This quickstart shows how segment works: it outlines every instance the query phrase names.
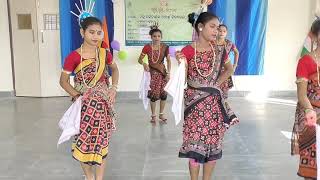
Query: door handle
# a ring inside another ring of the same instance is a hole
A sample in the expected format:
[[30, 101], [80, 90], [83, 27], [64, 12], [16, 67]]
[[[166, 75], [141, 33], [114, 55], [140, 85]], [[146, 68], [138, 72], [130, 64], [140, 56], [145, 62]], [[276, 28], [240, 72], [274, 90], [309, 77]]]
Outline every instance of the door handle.
[[45, 31], [41, 30], [41, 42], [44, 43], [44, 32]]
[[35, 39], [34, 30], [32, 28], [32, 39], [33, 43], [35, 43]]

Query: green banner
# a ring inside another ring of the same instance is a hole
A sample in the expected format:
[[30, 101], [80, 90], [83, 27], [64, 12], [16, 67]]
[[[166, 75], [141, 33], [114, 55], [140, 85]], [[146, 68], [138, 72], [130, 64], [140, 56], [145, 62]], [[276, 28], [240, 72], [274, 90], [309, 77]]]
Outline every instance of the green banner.
[[174, 46], [180, 46], [185, 45], [191, 42], [192, 38], [192, 28], [190, 23], [188, 23], [188, 14], [194, 11], [198, 8], [200, 3], [196, 0], [125, 0], [126, 28], [125, 36], [126, 40], [126, 46], [142, 46], [151, 41], [149, 33], [150, 29], [150, 26], [156, 22], [159, 23], [159, 29], [161, 29], [163, 36], [162, 40], [169, 45]]

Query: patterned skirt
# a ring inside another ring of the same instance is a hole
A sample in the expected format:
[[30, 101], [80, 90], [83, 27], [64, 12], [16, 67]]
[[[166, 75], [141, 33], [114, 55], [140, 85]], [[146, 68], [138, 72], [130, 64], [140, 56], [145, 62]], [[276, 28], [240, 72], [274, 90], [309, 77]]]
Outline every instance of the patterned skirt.
[[89, 97], [83, 98], [82, 103], [81, 117], [80, 126], [80, 133], [76, 136], [72, 145], [73, 158], [81, 162], [91, 165], [101, 165], [103, 159], [107, 157], [109, 141], [113, 130], [115, 130], [114, 117], [114, 112], [110, 104], [101, 96], [97, 95], [93, 95]]
[[[299, 154], [300, 156], [299, 169], [297, 174], [302, 177], [309, 178], [316, 178], [317, 176], [317, 172], [316, 151], [316, 131], [315, 127], [311, 127], [305, 126], [301, 124], [301, 126], [304, 126], [299, 134], [298, 144], [299, 146]], [[299, 122], [303, 123], [304, 121], [304, 113], [302, 109], [297, 107], [296, 118], [300, 118]], [[319, 111], [317, 111], [318, 122], [319, 122], [319, 118], [320, 116]]]
[[[179, 156], [181, 158], [188, 158], [195, 159], [196, 162], [203, 163], [210, 161], [221, 159], [222, 155], [222, 143], [224, 135], [226, 128], [223, 122], [224, 116], [223, 116], [221, 104], [219, 103], [220, 97], [215, 95], [210, 95], [204, 99], [199, 102], [192, 104], [190, 109], [188, 113], [185, 112], [185, 117], [183, 127], [183, 143], [181, 149], [180, 147]], [[192, 94], [192, 90], [188, 89], [186, 92], [185, 96], [188, 96], [188, 92]]]
[[150, 72], [151, 76], [150, 89], [152, 89], [148, 91], [148, 98], [153, 102], [155, 102], [159, 100], [166, 100], [167, 98], [167, 93], [164, 89], [165, 85], [166, 87], [167, 82], [164, 75], [160, 72], [156, 70], [152, 70], [151, 68]]

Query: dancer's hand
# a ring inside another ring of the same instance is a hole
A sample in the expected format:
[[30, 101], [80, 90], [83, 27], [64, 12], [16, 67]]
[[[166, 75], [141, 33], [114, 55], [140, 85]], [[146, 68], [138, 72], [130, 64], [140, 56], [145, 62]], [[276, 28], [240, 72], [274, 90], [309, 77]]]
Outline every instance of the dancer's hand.
[[149, 66], [148, 64], [144, 63], [143, 64], [144, 70], [148, 72], [150, 71]]
[[115, 103], [116, 93], [117, 93], [116, 89], [112, 88], [110, 88], [107, 92], [109, 99], [111, 104], [114, 104]]
[[71, 101], [74, 102], [81, 96], [81, 93], [79, 93], [73, 96], [72, 97]]
[[179, 65], [182, 61], [184, 61], [186, 62], [186, 58], [184, 54], [180, 51], [176, 51], [176, 58], [178, 62]]
[[166, 81], [169, 81], [170, 79], [170, 74], [167, 74], [165, 78]]
[[315, 111], [311, 109], [306, 109], [305, 112], [305, 124], [308, 126], [315, 126], [317, 121], [317, 115]]
[[237, 65], [238, 64], [234, 64], [233, 67], [233, 75], [236, 70], [237, 66]]
[[219, 78], [216, 83], [214, 85], [215, 88], [222, 89], [224, 87], [225, 83], [226, 82], [221, 82]]

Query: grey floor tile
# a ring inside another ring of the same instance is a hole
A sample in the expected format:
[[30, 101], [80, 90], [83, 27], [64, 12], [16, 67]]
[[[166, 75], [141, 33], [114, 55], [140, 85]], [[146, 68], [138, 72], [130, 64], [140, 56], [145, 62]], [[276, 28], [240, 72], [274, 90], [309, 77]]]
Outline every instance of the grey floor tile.
[[[57, 148], [56, 144], [60, 133], [57, 123], [70, 103], [69, 98], [7, 98], [0, 100], [0, 112], [2, 116], [2, 123], [0, 129], [0, 147], [2, 151], [0, 155], [0, 180], [80, 180], [84, 179], [79, 164], [71, 158], [70, 148], [71, 140]], [[238, 125], [233, 127], [227, 131], [224, 141], [223, 159], [218, 162], [212, 179], [217, 180], [278, 180], [282, 179], [299, 180], [296, 174], [298, 158], [290, 156], [290, 142], [279, 131], [290, 131], [294, 120], [295, 105], [289, 105], [269, 103], [258, 103], [250, 102], [243, 98], [230, 98], [231, 106], [242, 122]], [[169, 105], [165, 110], [169, 119], [168, 124], [161, 124], [151, 125], [149, 112], [144, 111], [141, 101], [135, 98], [121, 97], [117, 104], [117, 130], [112, 137], [106, 172], [105, 180], [184, 180], [189, 179], [187, 159], [178, 159], [178, 151], [182, 142], [182, 124], [175, 127]]]

